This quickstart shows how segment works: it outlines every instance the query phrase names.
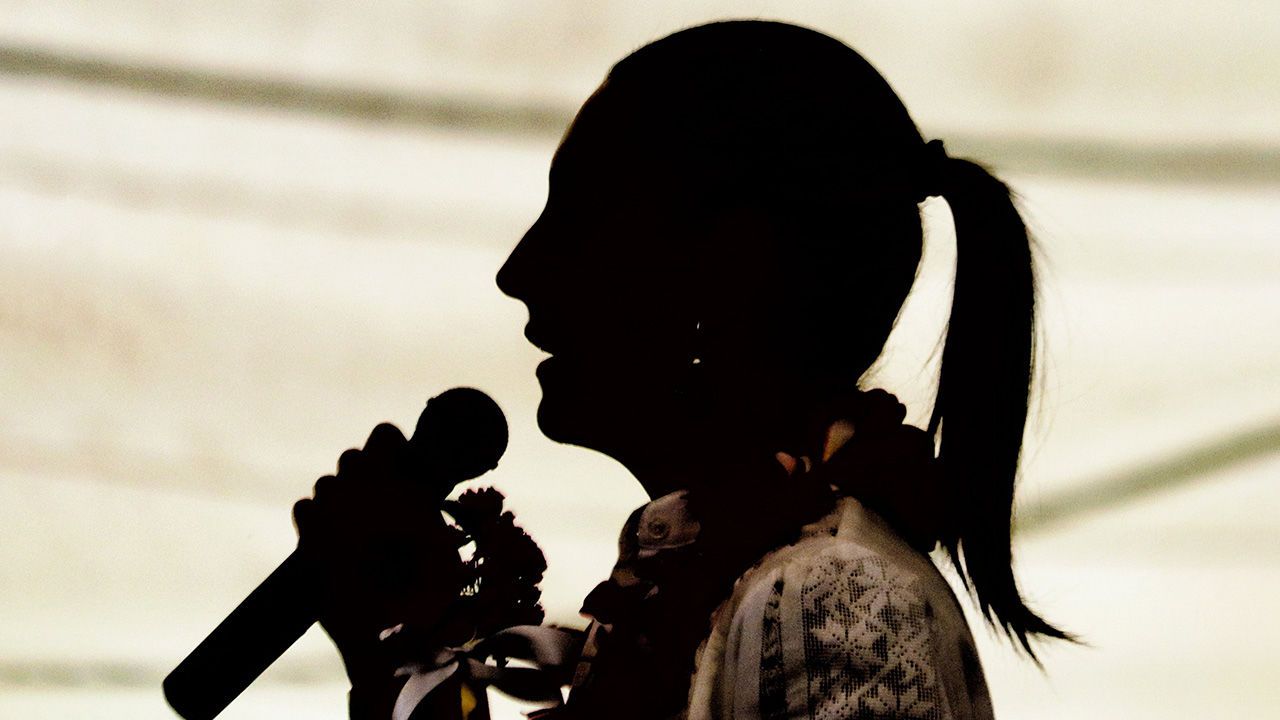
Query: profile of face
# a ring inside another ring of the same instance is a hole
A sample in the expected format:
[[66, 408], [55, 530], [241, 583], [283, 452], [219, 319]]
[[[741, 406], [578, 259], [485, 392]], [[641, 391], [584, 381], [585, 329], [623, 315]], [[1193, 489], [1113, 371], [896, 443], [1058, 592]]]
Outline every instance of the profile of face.
[[931, 430], [945, 463], [947, 497], [962, 500], [946, 533], [949, 553], [996, 618], [1023, 641], [1029, 633], [1065, 637], [1022, 604], [1009, 565], [1009, 522], [1034, 358], [1034, 272], [1028, 233], [1006, 186], [978, 164], [948, 156], [938, 141], [925, 142], [902, 102], [883, 77], [854, 49], [813, 30], [771, 21], [722, 21], [682, 30], [641, 48], [617, 63], [579, 113], [553, 159], [546, 207], [498, 273], [498, 287], [528, 306], [527, 339], [551, 355], [536, 371], [543, 391], [537, 423], [552, 440], [600, 450], [628, 467], [652, 497], [681, 488], [724, 487], [776, 463], [776, 450], [820, 457], [832, 414], [850, 411], [860, 377], [880, 354], [915, 278], [922, 252], [921, 200], [941, 195], [952, 209], [958, 260]]
[[[552, 160], [547, 205], [498, 273], [497, 282], [503, 292], [526, 303], [530, 315], [525, 334], [529, 341], [552, 356], [541, 363], [536, 373], [544, 394], [538, 412], [539, 427], [550, 439], [597, 449], [614, 456], [625, 455], [631, 445], [655, 442], [657, 436], [685, 433], [717, 405], [708, 394], [737, 392], [752, 395], [743, 385], [747, 377], [763, 385], [773, 371], [769, 352], [749, 351], [770, 312], [768, 241], [760, 234], [745, 231], [728, 218], [697, 221], [684, 211], [657, 166], [639, 162], [629, 151], [626, 124], [618, 122], [603, 87], [582, 108]], [[732, 233], [736, 244], [733, 254], [723, 253], [723, 236]]]
[[[543, 391], [537, 422], [550, 439], [600, 450], [630, 466], [638, 453], [740, 437], [766, 438], [830, 390], [849, 390], [878, 353], [913, 278], [920, 251], [920, 220], [914, 197], [893, 184], [892, 147], [921, 140], [878, 74], [847, 48], [806, 30], [748, 25], [694, 30], [673, 35], [623, 60], [584, 104], [553, 158], [546, 207], [497, 274], [499, 289], [528, 305], [527, 339], [551, 355], [536, 371]], [[760, 55], [757, 30], [770, 34], [777, 55]], [[867, 84], [865, 95], [849, 90], [851, 76]], [[869, 101], [888, 109], [868, 113]], [[687, 79], [699, 61], [702, 75]]]

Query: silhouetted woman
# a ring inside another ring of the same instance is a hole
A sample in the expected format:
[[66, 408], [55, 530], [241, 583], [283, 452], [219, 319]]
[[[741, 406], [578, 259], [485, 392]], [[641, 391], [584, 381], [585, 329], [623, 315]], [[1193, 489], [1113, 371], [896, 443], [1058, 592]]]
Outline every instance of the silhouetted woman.
[[[1011, 571], [1011, 510], [1033, 365], [1034, 283], [1028, 235], [1006, 187], [977, 164], [947, 156], [940, 141], [925, 142], [898, 97], [862, 56], [830, 37], [792, 25], [744, 20], [686, 29], [642, 48], [618, 63], [579, 112], [552, 161], [547, 206], [497, 275], [500, 289], [529, 306], [528, 340], [552, 355], [536, 372], [543, 390], [538, 425], [553, 440], [599, 450], [627, 466], [654, 501], [636, 511], [623, 529], [618, 566], [584, 603], [592, 622], [568, 703], [551, 714], [575, 718], [986, 718], [992, 713], [980, 665], [959, 605], [926, 553], [940, 543], [966, 581], [984, 615], [1027, 649], [1035, 636], [1065, 637], [1025, 605]], [[937, 399], [928, 431], [902, 424], [905, 409], [887, 392], [860, 389], [857, 381], [879, 355], [916, 275], [922, 248], [920, 201], [945, 197], [956, 223], [957, 266]]]

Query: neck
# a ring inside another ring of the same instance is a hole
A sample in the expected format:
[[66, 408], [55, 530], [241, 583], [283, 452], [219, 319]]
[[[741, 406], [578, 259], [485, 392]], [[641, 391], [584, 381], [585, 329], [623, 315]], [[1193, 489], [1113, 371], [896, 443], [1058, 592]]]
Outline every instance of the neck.
[[803, 423], [783, 424], [744, 423], [740, 420], [723, 419], [717, 422], [703, 423], [701, 427], [672, 432], [657, 439], [609, 454], [622, 463], [635, 477], [650, 497], [655, 498], [682, 489], [697, 489], [712, 483], [731, 480], [746, 469], [763, 463], [774, 462], [775, 453], [784, 450], [794, 452], [798, 429], [804, 427]]

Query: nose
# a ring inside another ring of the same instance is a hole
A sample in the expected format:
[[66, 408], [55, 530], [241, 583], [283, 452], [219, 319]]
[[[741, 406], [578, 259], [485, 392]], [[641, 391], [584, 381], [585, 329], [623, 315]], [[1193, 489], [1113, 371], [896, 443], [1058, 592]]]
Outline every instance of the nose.
[[515, 248], [498, 271], [495, 279], [498, 289], [506, 295], [515, 299], [520, 299], [516, 285], [517, 271], [514, 269], [515, 265], [514, 261], [520, 248], [519, 243]]
[[523, 236], [499, 270], [495, 278], [497, 286], [501, 292], [510, 297], [523, 301], [527, 299], [531, 249], [541, 217]]

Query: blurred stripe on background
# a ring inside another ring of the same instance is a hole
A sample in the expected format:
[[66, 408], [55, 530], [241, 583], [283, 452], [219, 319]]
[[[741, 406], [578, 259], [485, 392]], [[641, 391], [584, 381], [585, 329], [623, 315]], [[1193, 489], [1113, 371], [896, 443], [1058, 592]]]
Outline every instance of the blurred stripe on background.
[[[981, 632], [998, 710], [1005, 717], [1264, 717], [1280, 700], [1274, 679], [1280, 628], [1271, 609], [1280, 593], [1280, 489], [1276, 488], [1280, 366], [1280, 9], [1258, 2], [1135, 2], [1113, 7], [1081, 2], [879, 5], [803, 3], [449, 3], [229, 2], [192, 4], [163, 1], [0, 3], [0, 440], [0, 716], [168, 718], [158, 680], [293, 547], [288, 506], [382, 419], [410, 425], [427, 397], [456, 384], [484, 387], [505, 407], [513, 428], [511, 450], [493, 478], [550, 557], [545, 599], [553, 620], [575, 623], [577, 602], [611, 565], [616, 528], [643, 496], [611, 461], [543, 440], [534, 427], [536, 351], [521, 338], [524, 308], [498, 294], [491, 277], [542, 204], [546, 169], [565, 122], [614, 61], [648, 39], [711, 17], [763, 15], [807, 23], [854, 44], [893, 82], [927, 135], [945, 138], [951, 151], [991, 162], [1020, 193], [1043, 250], [1046, 380], [1027, 453], [1020, 511], [1019, 572], [1040, 609], [1092, 645], [1048, 651], [1044, 676]], [[921, 280], [876, 377], [924, 417], [930, 400], [928, 361], [944, 317], [951, 248], [945, 203], [925, 205], [930, 234]], [[342, 670], [322, 635], [313, 632], [227, 711], [225, 718], [344, 717]]]

